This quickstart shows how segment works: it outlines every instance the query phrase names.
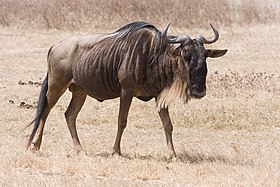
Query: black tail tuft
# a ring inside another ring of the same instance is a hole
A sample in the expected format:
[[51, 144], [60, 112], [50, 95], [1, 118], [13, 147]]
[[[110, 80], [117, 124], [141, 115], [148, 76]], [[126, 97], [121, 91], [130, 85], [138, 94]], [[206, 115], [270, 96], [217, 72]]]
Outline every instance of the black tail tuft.
[[43, 82], [40, 93], [38, 101], [37, 110], [35, 119], [31, 122], [29, 126], [33, 124], [34, 122], [34, 126], [27, 145], [27, 149], [29, 148], [31, 144], [39, 126], [40, 121], [43, 113], [47, 105], [47, 96], [46, 96], [48, 89], [48, 73], [47, 75]]

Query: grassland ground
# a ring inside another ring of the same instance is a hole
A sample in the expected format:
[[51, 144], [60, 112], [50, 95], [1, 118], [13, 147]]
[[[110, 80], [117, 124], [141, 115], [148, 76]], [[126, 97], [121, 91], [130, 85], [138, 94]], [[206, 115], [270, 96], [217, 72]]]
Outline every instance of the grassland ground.
[[[174, 126], [174, 142], [179, 158], [177, 162], [167, 162], [167, 149], [163, 129], [153, 101], [145, 103], [134, 99], [129, 115], [128, 126], [124, 133], [122, 144], [123, 157], [111, 156], [111, 150], [115, 138], [119, 99], [101, 102], [88, 98], [78, 118], [78, 132], [85, 152], [78, 155], [74, 153], [72, 141], [65, 122], [64, 113], [70, 100], [71, 94], [67, 91], [62, 97], [52, 111], [47, 122], [43, 140], [42, 148], [39, 152], [25, 151], [27, 140], [32, 128], [22, 130], [33, 118], [41, 81], [45, 77], [47, 68], [46, 57], [49, 47], [62, 39], [75, 34], [95, 33], [94, 31], [88, 32], [76, 32], [53, 30], [19, 30], [14, 27], [0, 27], [0, 34], [0, 149], [0, 186], [114, 186], [118, 185], [131, 186], [280, 186], [280, 55], [279, 51], [280, 35], [280, 25], [257, 25], [248, 27], [227, 27], [217, 26], [220, 32], [220, 40], [214, 45], [208, 47], [229, 49], [228, 55], [220, 59], [208, 60], [207, 96], [200, 100], [191, 100], [186, 106], [179, 102], [174, 103], [170, 108], [171, 116]], [[170, 30], [175, 34], [184, 32], [193, 36], [197, 34], [211, 35], [210, 28], [206, 30], [178, 28], [174, 28]], [[165, 25], [156, 25], [161, 29]]]

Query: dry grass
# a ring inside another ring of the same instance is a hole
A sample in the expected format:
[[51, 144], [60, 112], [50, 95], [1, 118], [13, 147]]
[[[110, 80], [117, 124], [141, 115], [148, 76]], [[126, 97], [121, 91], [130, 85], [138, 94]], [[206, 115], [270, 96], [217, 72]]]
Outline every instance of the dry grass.
[[259, 23], [270, 23], [279, 22], [279, 9], [270, 7], [280, 6], [276, 1], [269, 2], [265, 2], [258, 0], [242, 0], [238, 1], [234, 0], [210, 0], [212, 1], [204, 0], [197, 1], [193, 0], [173, 0], [172, 2], [168, 0], [141, 0], [124, 0], [120, 1], [106, 0], [101, 1], [95, 0], [82, 0], [78, 1], [70, 0], [8, 0], [0, 0], [0, 24], [4, 26], [14, 26], [28, 28], [33, 27], [37, 28], [76, 29], [99, 29], [104, 31], [104, 28], [111, 29], [129, 22], [136, 20], [142, 20], [159, 24], [166, 24], [170, 22], [178, 27], [185, 27], [189, 28], [194, 26], [203, 28], [208, 27], [209, 21], [218, 25], [228, 26], [235, 25], [245, 25]]
[[[234, 34], [230, 31], [221, 31], [221, 39], [215, 46], [225, 46], [230, 49], [229, 53], [223, 58], [216, 60], [209, 60], [208, 93], [204, 99], [198, 101], [193, 99], [187, 106], [177, 102], [171, 106], [171, 114], [174, 125], [174, 140], [180, 161], [168, 163], [166, 157], [167, 151], [163, 129], [157, 114], [154, 101], [146, 103], [134, 100], [130, 111], [128, 127], [125, 132], [122, 145], [124, 157], [110, 156], [111, 150], [115, 136], [118, 108], [118, 99], [100, 103], [92, 99], [88, 99], [78, 118], [78, 130], [86, 155], [76, 155], [73, 151], [73, 147], [63, 115], [70, 100], [70, 92], [66, 93], [52, 111], [46, 126], [42, 149], [39, 153], [24, 150], [31, 130], [21, 131], [24, 126], [32, 119], [34, 112], [33, 106], [37, 99], [40, 87], [38, 86], [46, 72], [46, 54], [49, 46], [62, 38], [74, 34], [69, 32], [57, 31], [17, 30], [4, 28], [0, 29], [2, 45], [0, 52], [0, 87], [1, 97], [0, 159], [1, 165], [0, 172], [1, 186], [33, 186], [37, 185], [50, 186], [113, 186], [117, 185], [130, 186], [184, 186], [188, 185], [227, 186], [280, 186], [280, 180], [280, 145], [279, 141], [280, 131], [279, 69], [275, 68], [279, 66], [278, 44], [280, 40], [278, 34], [280, 27], [262, 25], [244, 29], [240, 28]], [[271, 46], [260, 51], [256, 43]], [[266, 35], [268, 30], [274, 30], [274, 34]], [[256, 33], [265, 37], [254, 37]], [[244, 39], [249, 32], [251, 36]]]
[[[229, 48], [228, 54], [220, 59], [208, 60], [209, 75], [207, 81], [208, 92], [206, 97], [200, 100], [191, 100], [189, 104], [174, 103], [171, 107], [171, 115], [174, 126], [174, 142], [179, 158], [177, 162], [168, 162], [164, 132], [153, 101], [145, 103], [135, 99], [130, 110], [128, 126], [124, 134], [122, 145], [124, 157], [111, 156], [111, 150], [115, 138], [119, 99], [107, 101], [100, 103], [92, 99], [88, 98], [78, 118], [78, 132], [86, 154], [77, 155], [73, 151], [73, 145], [63, 115], [70, 100], [71, 95], [68, 91], [53, 109], [46, 125], [41, 152], [24, 151], [31, 129], [22, 130], [32, 118], [41, 83], [47, 69], [46, 56], [49, 46], [66, 37], [82, 31], [42, 30], [42, 28], [54, 28], [75, 29], [77, 24], [70, 28], [66, 18], [59, 27], [55, 26], [56, 21], [50, 21], [48, 27], [38, 13], [38, 18], [28, 20], [26, 14], [33, 9], [33, 1], [19, 1], [18, 5], [29, 3], [30, 10], [4, 15], [7, 25], [16, 27], [0, 27], [0, 135], [0, 186], [156, 186], [280, 186], [280, 79], [279, 58], [280, 26], [272, 23], [243, 26], [232, 28], [218, 26], [222, 37], [213, 47], [218, 48]], [[208, 34], [210, 29], [184, 29], [185, 25], [178, 20], [178, 28], [173, 28], [178, 32], [186, 32], [191, 35], [200, 33]], [[99, 30], [117, 29], [113, 24], [107, 27], [106, 22], [98, 23], [102, 19], [98, 18], [95, 23], [104, 28]], [[156, 25], [162, 28], [165, 24], [166, 18], [162, 17]], [[20, 29], [30, 22], [36, 29]], [[5, 10], [10, 10], [6, 7], [16, 1], [7, 1]], [[117, 24], [127, 21], [126, 19], [118, 20], [114, 18]], [[17, 22], [17, 16], [22, 16], [21, 23]], [[268, 3], [278, 3], [272, 0]], [[157, 23], [157, 19], [150, 19]], [[81, 24], [86, 20], [81, 19]]]

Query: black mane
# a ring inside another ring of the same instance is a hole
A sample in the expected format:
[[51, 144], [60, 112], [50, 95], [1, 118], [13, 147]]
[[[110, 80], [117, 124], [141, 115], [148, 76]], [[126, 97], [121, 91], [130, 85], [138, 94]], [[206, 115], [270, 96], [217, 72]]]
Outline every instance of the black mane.
[[141, 29], [146, 28], [157, 31], [158, 32], [159, 32], [157, 28], [153, 25], [145, 22], [134, 22], [130, 23], [122, 27], [113, 33], [117, 33], [120, 38], [124, 38], [137, 31]]

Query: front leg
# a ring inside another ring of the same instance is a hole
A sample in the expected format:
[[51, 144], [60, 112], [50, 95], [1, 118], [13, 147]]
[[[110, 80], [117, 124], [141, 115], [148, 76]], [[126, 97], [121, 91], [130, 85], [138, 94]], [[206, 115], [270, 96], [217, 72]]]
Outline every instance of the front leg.
[[129, 110], [131, 103], [133, 97], [132, 92], [128, 91], [122, 89], [120, 97], [120, 103], [118, 121], [118, 127], [117, 134], [113, 149], [113, 154], [117, 154], [121, 155], [120, 145], [121, 139], [123, 132], [126, 127], [127, 123], [127, 119]]
[[172, 134], [173, 128], [170, 118], [168, 108], [161, 108], [159, 112], [159, 115], [163, 124], [165, 132], [167, 142], [169, 158], [171, 158], [171, 159], [176, 157], [176, 155], [173, 144], [172, 138]]

